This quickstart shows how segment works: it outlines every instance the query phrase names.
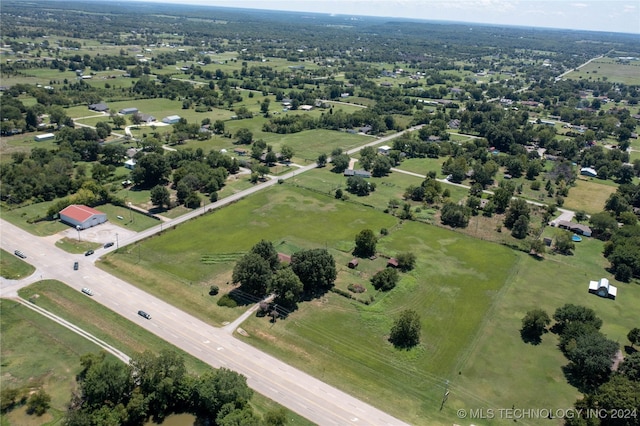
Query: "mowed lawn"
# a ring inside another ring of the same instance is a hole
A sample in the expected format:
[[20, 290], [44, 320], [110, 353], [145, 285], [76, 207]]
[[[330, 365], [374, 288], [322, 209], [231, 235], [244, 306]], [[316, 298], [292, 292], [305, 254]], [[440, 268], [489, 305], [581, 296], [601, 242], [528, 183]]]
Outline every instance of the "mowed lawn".
[[[331, 293], [319, 300], [301, 304], [300, 309], [285, 320], [272, 324], [264, 318], [253, 317], [242, 326], [251, 336], [243, 339], [328, 382], [412, 424], [443, 424], [452, 418], [449, 411], [438, 411], [447, 380], [455, 383], [459, 365], [463, 363], [486, 314], [500, 297], [502, 288], [510, 275], [516, 256], [513, 252], [499, 245], [480, 241], [450, 231], [413, 222], [406, 222], [378, 242], [379, 251], [391, 255], [410, 250], [418, 255], [417, 268], [411, 272], [403, 275], [398, 287], [387, 293], [375, 293], [375, 303], [368, 306]], [[403, 309], [413, 309], [420, 314], [422, 322], [421, 345], [411, 350], [396, 350], [387, 340], [394, 319]], [[473, 395], [465, 394], [465, 402], [480, 403]]]
[[[539, 261], [518, 252], [518, 260], [502, 296], [490, 312], [465, 364], [449, 399], [451, 409], [504, 408], [538, 408], [565, 409], [571, 407], [580, 393], [566, 382], [562, 368], [569, 363], [558, 348], [558, 337], [551, 333], [544, 334], [541, 345], [525, 344], [520, 337], [521, 321], [527, 311], [538, 308], [544, 309], [551, 317], [558, 307], [571, 303], [588, 307], [594, 310], [604, 323], [601, 331], [610, 339], [618, 342], [624, 353], [623, 346], [629, 344], [626, 335], [631, 328], [638, 326], [638, 307], [640, 303], [640, 286], [636, 283], [626, 284], [615, 281], [603, 268], [609, 264], [602, 256], [603, 242], [587, 238], [576, 245], [574, 256], [547, 255], [545, 260]], [[603, 277], [608, 278], [612, 284], [618, 287], [618, 296], [615, 301], [598, 297], [587, 292], [589, 280], [597, 280]], [[458, 397], [457, 389], [470, 393], [488, 402], [484, 404], [471, 404]]]
[[292, 240], [298, 248], [342, 247], [352, 245], [356, 234], [366, 227], [375, 230], [393, 227], [397, 222], [397, 218], [382, 214], [368, 207], [352, 203], [335, 203], [333, 197], [286, 185], [278, 185], [195, 220], [179, 225], [176, 231], [170, 230], [134, 246], [129, 246], [107, 256], [99, 265], [119, 276], [195, 315], [214, 324], [232, 320], [243, 312], [242, 308], [236, 309], [222, 308], [216, 305], [215, 298], [207, 295], [210, 285], [219, 285], [221, 294], [231, 291], [231, 273], [236, 260], [262, 239], [277, 243], [276, 250], [282, 245], [282, 251]]

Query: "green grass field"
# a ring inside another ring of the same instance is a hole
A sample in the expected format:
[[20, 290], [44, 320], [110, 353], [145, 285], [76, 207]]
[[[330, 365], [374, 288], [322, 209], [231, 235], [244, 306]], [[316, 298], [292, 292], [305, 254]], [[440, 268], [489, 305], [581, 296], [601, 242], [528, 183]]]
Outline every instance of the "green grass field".
[[3, 424], [12, 425], [36, 425], [50, 423], [55, 424], [63, 415], [72, 392], [76, 388], [75, 375], [80, 372], [80, 356], [86, 353], [99, 351], [98, 347], [87, 340], [31, 310], [13, 301], [0, 299], [0, 307], [2, 311], [0, 322], [2, 329], [0, 336], [0, 350], [2, 357], [2, 387], [37, 389], [41, 387], [52, 397], [52, 409], [41, 418], [26, 415], [24, 408], [15, 410], [3, 416]]
[[28, 263], [11, 253], [4, 250], [0, 250], [0, 276], [1, 276], [7, 279], [21, 279], [30, 276], [36, 269]]
[[578, 211], [582, 210], [590, 214], [601, 212], [603, 210], [608, 197], [616, 191], [617, 185], [609, 185], [597, 179], [587, 179], [584, 177], [579, 177], [575, 182], [575, 186], [571, 187], [569, 191], [569, 195], [565, 200], [564, 207], [571, 210]]
[[[331, 188], [342, 177], [321, 169], [300, 176], [294, 184], [278, 185], [211, 214], [179, 226], [179, 232], [170, 231], [108, 257], [103, 263], [106, 268], [151, 292], [168, 299], [215, 325], [235, 318], [241, 311], [217, 307], [205, 293], [211, 283], [220, 285], [222, 295], [233, 287], [228, 284], [234, 260], [261, 238], [273, 241], [279, 251], [290, 253], [300, 248], [327, 247], [336, 260], [339, 273], [336, 287], [344, 290], [351, 283], [362, 283], [368, 291], [357, 296], [360, 300], [374, 303], [367, 305], [330, 293], [318, 300], [303, 303], [290, 317], [273, 325], [263, 318], [252, 317], [242, 326], [251, 336], [243, 339], [322, 379], [413, 424], [450, 424], [458, 408], [508, 408], [515, 406], [571, 407], [579, 392], [567, 384], [561, 368], [567, 362], [557, 349], [555, 335], [546, 334], [541, 345], [532, 347], [522, 342], [519, 333], [520, 321], [526, 311], [540, 306], [552, 314], [557, 307], [570, 302], [593, 307], [606, 323], [602, 330], [612, 339], [624, 343], [626, 334], [636, 321], [632, 307], [640, 302], [640, 286], [617, 283], [624, 296], [615, 301], [597, 298], [585, 291], [589, 280], [607, 276], [601, 241], [586, 239], [578, 245], [573, 256], [548, 255], [545, 261], [537, 261], [525, 254], [463, 234], [414, 222], [400, 223], [393, 217], [355, 202], [337, 202], [320, 187]], [[392, 231], [378, 243], [378, 251], [390, 257], [407, 250], [419, 255], [416, 270], [404, 275], [398, 287], [389, 293], [376, 293], [367, 281], [385, 262], [364, 260], [355, 271], [347, 268], [355, 234], [365, 227], [377, 232], [384, 227]], [[386, 341], [394, 316], [407, 307], [417, 310], [422, 316], [422, 344], [409, 351], [397, 351]], [[438, 411], [447, 379], [451, 393], [443, 411]], [[505, 369], [521, 371], [523, 376], [504, 373]], [[313, 191], [295, 186], [305, 182]]]
[[629, 85], [636, 85], [640, 84], [640, 64], [636, 61], [631, 61], [628, 63], [620, 63], [617, 59], [609, 58], [601, 58], [591, 62], [577, 70], [575, 70], [565, 76], [567, 78], [576, 80], [583, 79], [593, 81], [606, 81], [621, 83]]
[[[389, 215], [380, 214], [372, 209], [359, 204], [347, 203], [335, 204], [333, 198], [286, 185], [278, 185], [223, 209], [178, 226], [178, 232], [169, 231], [145, 241], [141, 244], [124, 248], [108, 256], [99, 264], [109, 271], [162, 298], [172, 293], [171, 302], [204, 320], [217, 325], [232, 320], [242, 313], [242, 309], [222, 308], [213, 303], [216, 299], [207, 295], [210, 285], [219, 285], [222, 295], [234, 288], [230, 283], [234, 260], [260, 240], [293, 242], [301, 248], [352, 246], [356, 234], [367, 226], [376, 230], [393, 227], [398, 220]], [[226, 262], [204, 262], [212, 256], [229, 258]]]
[[[80, 370], [79, 356], [89, 352], [97, 352], [101, 349], [85, 339], [42, 316], [12, 301], [0, 300], [2, 332], [0, 336], [3, 373], [2, 387], [32, 387], [43, 386], [52, 397], [52, 410], [42, 418], [27, 417], [23, 407], [3, 417], [3, 425], [37, 425], [60, 419], [75, 386], [75, 376]], [[146, 350], [157, 352], [166, 349], [177, 350], [184, 358], [188, 371], [200, 375], [210, 367], [159, 338], [93, 301], [82, 294], [57, 281], [41, 281], [20, 291], [21, 297], [33, 299], [36, 304], [72, 322], [129, 355]], [[259, 414], [280, 406], [261, 394], [255, 393], [251, 403]], [[294, 413], [288, 412], [288, 418], [294, 418], [297, 424], [308, 425], [307, 421]], [[35, 347], [48, 349], [34, 352]]]
[[[419, 254], [416, 270], [403, 275], [398, 287], [390, 292], [375, 295], [376, 303], [366, 306], [331, 293], [320, 300], [305, 304], [288, 319], [272, 325], [263, 318], [251, 318], [243, 327], [251, 336], [245, 340], [361, 398], [413, 424], [438, 424], [452, 418], [450, 411], [438, 412], [447, 379], [454, 383], [458, 370], [465, 360], [471, 342], [479, 330], [485, 315], [500, 296], [502, 287], [509, 276], [516, 257], [515, 253], [499, 245], [477, 241], [463, 235], [413, 222], [406, 222], [379, 241], [379, 251], [391, 255], [408, 250]], [[419, 347], [407, 351], [394, 349], [386, 340], [394, 318], [402, 309], [415, 309], [422, 316], [422, 338]], [[464, 395], [464, 401], [481, 403], [470, 395]], [[369, 260], [362, 260], [358, 270], [367, 268]], [[490, 261], [499, 258], [499, 264]]]

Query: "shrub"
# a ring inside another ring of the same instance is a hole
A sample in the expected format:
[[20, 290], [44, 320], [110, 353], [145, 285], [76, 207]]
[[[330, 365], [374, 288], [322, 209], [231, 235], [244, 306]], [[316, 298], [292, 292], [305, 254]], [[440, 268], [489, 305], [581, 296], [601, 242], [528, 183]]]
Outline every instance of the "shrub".
[[218, 294], [219, 292], [219, 287], [215, 285], [212, 285], [210, 286], [209, 295], [213, 296]]
[[378, 272], [371, 278], [371, 282], [376, 290], [388, 291], [394, 288], [399, 280], [399, 276], [397, 270], [393, 268], [386, 268]]
[[216, 305], [220, 306], [232, 308], [238, 307], [237, 306], [237, 302], [227, 294], [226, 294], [219, 298]]
[[362, 293], [366, 291], [366, 288], [363, 286], [359, 284], [349, 284], [348, 286], [348, 290], [354, 293]]

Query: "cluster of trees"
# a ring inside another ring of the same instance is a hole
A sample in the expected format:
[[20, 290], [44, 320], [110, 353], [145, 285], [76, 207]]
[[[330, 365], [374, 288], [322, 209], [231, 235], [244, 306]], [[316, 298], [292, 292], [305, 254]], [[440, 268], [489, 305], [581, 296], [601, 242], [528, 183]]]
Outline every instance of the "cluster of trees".
[[287, 265], [280, 262], [277, 252], [270, 241], [260, 240], [249, 252], [239, 259], [234, 268], [232, 276], [233, 283], [239, 283], [243, 291], [257, 297], [263, 297], [270, 293], [275, 295], [274, 303], [288, 310], [295, 309], [303, 294], [309, 297], [315, 297], [328, 291], [333, 285], [337, 275], [334, 259], [326, 249], [316, 249], [304, 250], [294, 253], [291, 257], [291, 263]]
[[48, 394], [41, 388], [36, 391], [31, 391], [31, 389], [19, 389], [11, 387], [4, 387], [0, 393], [0, 413], [6, 413], [21, 405], [26, 404], [26, 410], [27, 414], [32, 415], [41, 416], [46, 413], [51, 406], [51, 396]]
[[[592, 309], [572, 304], [566, 304], [556, 310], [553, 316], [555, 323], [550, 330], [559, 335], [559, 347], [570, 362], [564, 372], [571, 383], [585, 391], [593, 391], [608, 381], [611, 375], [614, 356], [618, 350], [618, 343], [606, 338], [600, 331], [603, 322]], [[551, 323], [551, 319], [543, 309], [536, 309], [526, 313], [522, 321], [521, 334], [524, 340], [535, 344], [540, 343], [542, 335], [547, 332], [547, 327]], [[630, 333], [631, 338], [636, 339], [635, 334]]]
[[[623, 424], [628, 425], [637, 424], [637, 413], [640, 394], [640, 354], [633, 346], [640, 343], [640, 328], [633, 328], [628, 332], [627, 337], [632, 346], [627, 348], [628, 354], [618, 366], [616, 371], [611, 370], [619, 344], [607, 338], [601, 332], [602, 321], [592, 309], [567, 303], [556, 310], [553, 316], [555, 323], [549, 330], [551, 319], [543, 309], [529, 310], [522, 320], [521, 337], [527, 342], [539, 344], [543, 334], [550, 330], [559, 335], [559, 347], [570, 362], [564, 371], [568, 381], [586, 394], [575, 402], [576, 416], [565, 418], [565, 426], [598, 426]], [[627, 413], [617, 418], [610, 416], [597, 416], [589, 415], [595, 411], [603, 413]]]
[[607, 241], [604, 248], [604, 256], [612, 263], [610, 267], [618, 281], [628, 282], [634, 277], [640, 276], [640, 228], [636, 212], [640, 207], [640, 185], [628, 183], [619, 185], [615, 193], [611, 194], [605, 203], [604, 211], [590, 216], [589, 221], [594, 236]]
[[191, 413], [204, 421], [220, 425], [283, 424], [282, 414], [266, 416], [264, 420], [255, 414], [248, 403], [254, 393], [247, 385], [245, 377], [227, 369], [210, 370], [198, 377], [188, 373], [182, 357], [171, 351], [166, 351], [156, 354], [147, 351], [135, 355], [128, 365], [107, 357], [104, 353], [83, 355], [81, 359], [82, 371], [78, 376], [79, 388], [73, 395], [65, 419], [65, 424], [72, 426], [78, 425], [99, 424], [141, 425], [151, 417], [159, 421], [173, 413]]

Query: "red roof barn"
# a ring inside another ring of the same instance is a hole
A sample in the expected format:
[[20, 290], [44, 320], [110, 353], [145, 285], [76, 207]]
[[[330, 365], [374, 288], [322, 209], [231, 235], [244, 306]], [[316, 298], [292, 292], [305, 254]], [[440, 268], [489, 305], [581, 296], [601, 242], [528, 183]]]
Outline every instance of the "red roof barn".
[[71, 205], [59, 212], [60, 219], [64, 222], [80, 229], [86, 229], [99, 224], [106, 222], [107, 218], [106, 214], [90, 207], [83, 205]]

